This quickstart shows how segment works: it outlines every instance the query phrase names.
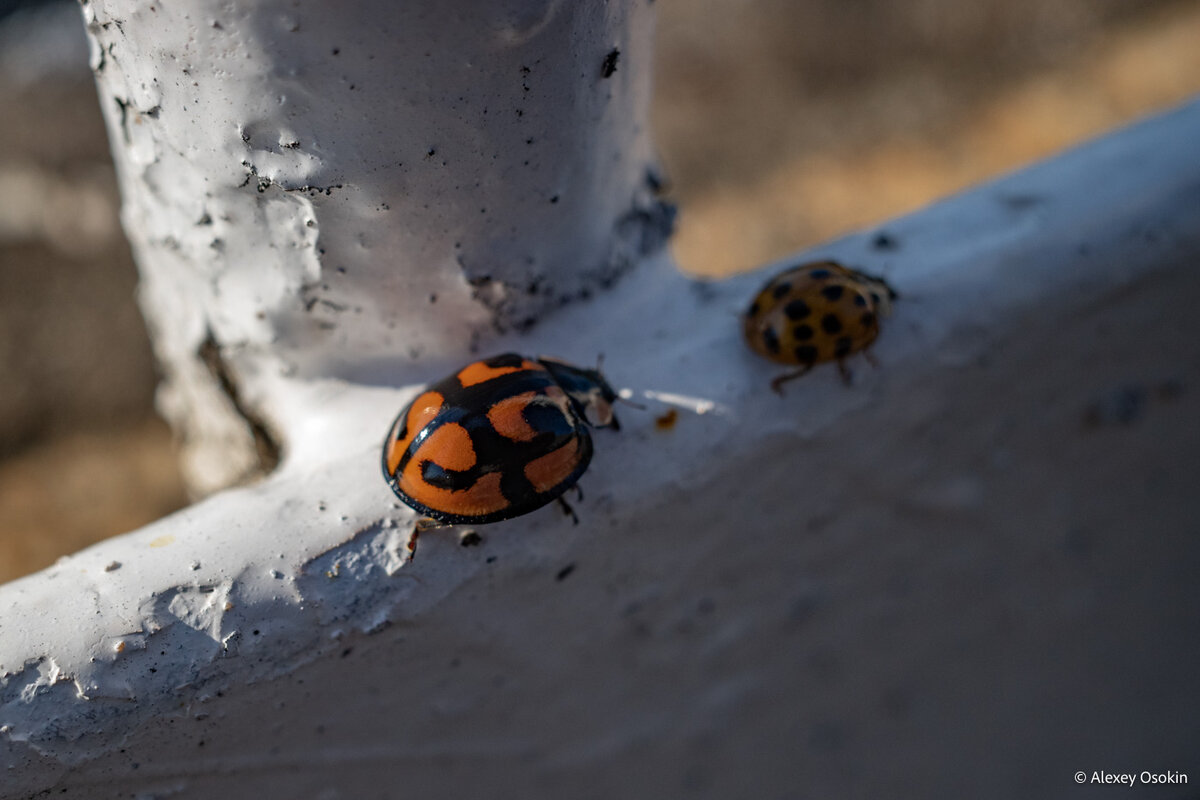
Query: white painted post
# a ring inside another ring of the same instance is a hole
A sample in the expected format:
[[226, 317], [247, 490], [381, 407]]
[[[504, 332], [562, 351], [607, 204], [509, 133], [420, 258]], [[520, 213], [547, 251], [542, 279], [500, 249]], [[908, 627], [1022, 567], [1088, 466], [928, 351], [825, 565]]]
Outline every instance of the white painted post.
[[650, 9], [644, 0], [603, 3], [360, 0], [333, 4], [278, 0], [234, 5], [218, 0], [159, 3], [127, 0], [83, 0], [95, 69], [125, 198], [124, 219], [142, 271], [141, 301], [165, 372], [160, 406], [184, 439], [186, 476], [203, 495], [273, 467], [279, 453], [304, 446], [295, 440], [294, 386], [332, 378], [378, 385], [435, 374], [509, 330], [526, 330], [549, 310], [581, 302], [607, 287], [665, 240], [670, 218], [652, 196], [653, 172], [645, 120], [649, 97]]
[[[96, 546], [0, 590], [0, 797], [421, 797], [679, 797], [880, 796], [1063, 797], [1080, 771], [1195, 772], [1197, 615], [1194, 479], [1200, 459], [1200, 324], [1193, 307], [1200, 285], [1199, 102], [909, 217], [809, 252], [885, 274], [902, 295], [875, 351], [881, 368], [858, 367], [850, 389], [828, 368], [793, 383], [781, 399], [767, 387], [776, 370], [741, 344], [736, 316], [764, 274], [709, 285], [685, 281], [660, 257], [597, 291], [655, 237], [656, 206], [640, 197], [644, 105], [631, 99], [626, 122], [586, 140], [614, 160], [612, 199], [588, 198], [559, 224], [544, 173], [509, 183], [490, 155], [511, 167], [510, 150], [472, 139], [438, 76], [500, 81], [513, 47], [569, 48], [581, 71], [537, 115], [620, 76], [635, 95], [647, 60], [642, 4], [586, 8], [558, 2], [525, 17], [517, 5], [441, 4], [428, 15], [382, 8], [366, 25], [318, 10], [315, 29], [284, 14], [187, 17], [174, 5], [175, 21], [138, 42], [142, 57], [180, 61], [195, 48], [213, 75], [254, 63], [270, 42], [307, 31], [321, 69], [255, 68], [253, 85], [292, 82], [287, 95], [314, 107], [334, 50], [387, 39], [389, 14], [413, 15], [406, 44], [440, 65], [388, 103], [420, 106], [419, 121], [474, 167], [480, 186], [396, 176], [395, 195], [362, 189], [372, 173], [349, 156], [383, 152], [378, 125], [339, 151], [340, 126], [293, 129], [284, 140], [317, 150], [316, 179], [286, 174], [292, 147], [272, 152], [246, 114], [251, 139], [165, 147], [179, 171], [208, 162], [213, 208], [190, 221], [238, 247], [206, 262], [174, 214], [154, 207], [143, 181], [182, 203], [171, 168], [122, 166], [130, 225], [147, 265], [147, 307], [175, 308], [192, 338], [155, 328], [176, 385], [176, 420], [206, 406], [182, 387], [227, 373], [247, 408], [285, 444], [282, 467], [256, 486], [226, 490], [157, 524]], [[584, 363], [602, 349], [614, 383], [698, 401], [671, 426], [654, 424], [664, 405], [623, 411], [621, 432], [599, 431], [576, 527], [551, 508], [480, 529], [482, 544], [463, 548], [452, 531], [426, 535], [415, 562], [403, 557], [413, 515], [393, 500], [378, 473], [379, 443], [393, 415], [427, 378], [468, 357], [473, 340], [488, 351], [552, 352]], [[444, 224], [458, 242], [488, 240], [460, 212], [475, 191], [535, 216], [532, 237], [501, 252], [560, 252], [594, 225], [610, 234], [645, 220], [646, 236], [594, 240], [586, 267], [545, 258], [478, 281], [473, 259], [435, 258]], [[213, 120], [278, 96], [231, 88], [197, 91]], [[380, 229], [385, 195], [425, 221], [424, 202], [443, 210], [433, 225]], [[135, 105], [151, 132], [171, 123], [167, 88]], [[356, 270], [420, 292], [400, 301], [375, 296]], [[541, 264], [552, 292], [510, 295]], [[244, 198], [224, 149], [255, 166]], [[208, 372], [194, 356], [211, 332], [221, 366]], [[142, 145], [136, 120], [125, 149], [156, 153], [164, 130]], [[608, 210], [603, 221], [573, 219], [593, 202]], [[616, 74], [603, 79], [603, 59], [620, 49]], [[525, 20], [497, 28], [487, 8]], [[414, 268], [394, 279], [379, 257]], [[583, 51], [602, 55], [589, 84]], [[311, 269], [333, 270], [329, 283], [311, 284]], [[235, 37], [227, 49], [207, 49], [219, 34]], [[526, 313], [539, 323], [517, 334]]]

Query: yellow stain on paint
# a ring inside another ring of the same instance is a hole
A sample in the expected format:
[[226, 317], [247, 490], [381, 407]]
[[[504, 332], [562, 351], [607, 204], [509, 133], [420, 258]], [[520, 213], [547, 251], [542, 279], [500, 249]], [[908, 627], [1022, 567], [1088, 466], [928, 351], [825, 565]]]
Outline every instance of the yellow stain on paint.
[[148, 543], [151, 548], [156, 548], [166, 546], [173, 543], [176, 538], [172, 535], [168, 534], [155, 538]]

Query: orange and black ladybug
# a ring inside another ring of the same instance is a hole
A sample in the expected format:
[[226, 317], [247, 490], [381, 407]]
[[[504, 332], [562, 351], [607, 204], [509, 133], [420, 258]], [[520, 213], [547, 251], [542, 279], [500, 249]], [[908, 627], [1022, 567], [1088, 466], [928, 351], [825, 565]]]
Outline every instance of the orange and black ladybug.
[[398, 415], [383, 445], [382, 464], [385, 478], [400, 499], [429, 518], [445, 524], [494, 522], [525, 514], [559, 498], [586, 471], [593, 452], [588, 426], [619, 428], [611, 406], [617, 395], [598, 370], [584, 369], [550, 358], [531, 358], [509, 353], [469, 364], [425, 389]]

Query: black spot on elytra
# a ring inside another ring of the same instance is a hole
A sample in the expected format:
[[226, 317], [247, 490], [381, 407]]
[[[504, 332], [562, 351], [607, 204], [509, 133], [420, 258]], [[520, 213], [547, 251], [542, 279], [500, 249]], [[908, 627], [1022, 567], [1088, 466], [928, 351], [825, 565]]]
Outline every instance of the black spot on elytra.
[[762, 335], [764, 345], [769, 352], [775, 354], [780, 353], [780, 342], [775, 330], [769, 327], [763, 330]]
[[814, 346], [808, 345], [801, 345], [794, 348], [794, 355], [797, 363], [810, 365], [816, 362], [818, 355], [818, 351]]
[[835, 356], [838, 358], [843, 358], [851, 352], [852, 344], [851, 336], [843, 336], [838, 338], [835, 344]]
[[821, 289], [821, 294], [827, 299], [831, 301], [836, 301], [841, 298], [844, 292], [844, 287], [838, 284], [834, 284]]
[[785, 281], [774, 286], [771, 291], [772, 297], [776, 299], [780, 299], [791, 291], [791, 283]]
[[860, 321], [863, 326], [867, 328], [873, 327], [876, 323], [876, 317], [874, 313], [870, 312], [866, 312], [860, 317]]
[[804, 300], [797, 298], [786, 304], [784, 308], [784, 314], [792, 321], [804, 319], [811, 313], [811, 309]]
[[843, 327], [841, 322], [837, 315], [831, 313], [825, 315], [821, 321], [821, 327], [824, 332], [830, 334], [840, 333]]
[[814, 331], [812, 327], [806, 324], [802, 324], [795, 327], [793, 331], [793, 334], [796, 339], [800, 341], [805, 341], [810, 339], [814, 336]]
[[865, 307], [868, 305], [868, 301], [866, 297], [860, 292], [856, 292], [853, 301], [856, 306], [861, 307]]
[[870, 296], [872, 301], [876, 306], [880, 304], [881, 300], [880, 296], [877, 292], [873, 291], [870, 294]]
[[571, 420], [565, 416], [561, 408], [551, 403], [530, 403], [523, 408], [522, 417], [529, 426], [541, 436], [550, 435], [558, 439], [564, 439], [569, 437], [573, 430]]
[[438, 488], [454, 491], [468, 489], [475, 483], [475, 479], [467, 473], [447, 470], [429, 459], [421, 463], [421, 471], [422, 479], [429, 484]]

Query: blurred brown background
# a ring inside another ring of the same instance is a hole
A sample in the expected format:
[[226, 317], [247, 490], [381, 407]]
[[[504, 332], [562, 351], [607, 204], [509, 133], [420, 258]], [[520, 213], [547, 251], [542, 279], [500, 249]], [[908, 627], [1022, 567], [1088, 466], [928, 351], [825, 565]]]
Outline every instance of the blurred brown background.
[[[674, 249], [683, 267], [711, 276], [742, 270], [842, 232], [906, 211], [1200, 92], [1200, 4], [1192, 0], [976, 0], [660, 0], [655, 127], [675, 200], [683, 207]], [[134, 298], [136, 274], [119, 228], [115, 185], [75, 4], [0, 1], [0, 294], [0, 581], [26, 574], [92, 542], [151, 521], [187, 502], [174, 463], [170, 433], [153, 414], [154, 365]]]

